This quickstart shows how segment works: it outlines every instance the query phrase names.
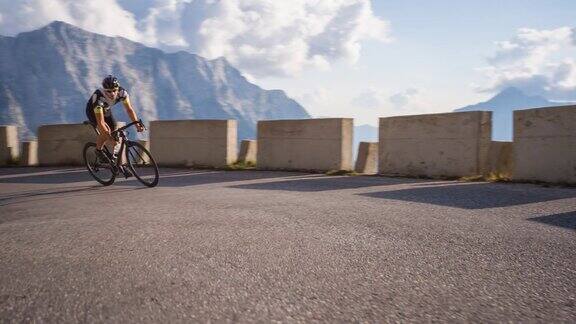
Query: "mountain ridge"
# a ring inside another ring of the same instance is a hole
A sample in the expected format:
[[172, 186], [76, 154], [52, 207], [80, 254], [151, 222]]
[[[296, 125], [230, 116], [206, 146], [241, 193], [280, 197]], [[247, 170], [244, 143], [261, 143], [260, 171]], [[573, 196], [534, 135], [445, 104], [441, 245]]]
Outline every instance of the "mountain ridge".
[[[0, 123], [19, 124], [22, 138], [31, 138], [39, 125], [55, 123], [76, 123], [85, 120], [84, 107], [91, 93], [100, 86], [101, 79], [108, 74], [115, 74], [131, 95], [131, 100], [139, 116], [147, 121], [162, 119], [238, 119], [238, 139], [254, 138], [257, 119], [297, 119], [310, 117], [303, 107], [280, 90], [265, 90], [250, 82], [224, 58], [209, 60], [195, 54], [182, 51], [170, 53], [119, 37], [113, 37], [92, 33], [66, 23], [57, 21], [35, 30], [21, 33], [15, 36], [0, 36]], [[126, 119], [125, 114], [116, 112], [114, 116]]]
[[572, 105], [574, 103], [563, 103], [553, 102], [541, 96], [533, 96], [527, 95], [519, 89], [514, 87], [508, 87], [487, 100], [476, 104], [470, 105], [460, 108], [454, 110], [454, 112], [473, 111], [492, 111], [493, 114], [492, 119], [492, 139], [499, 141], [512, 141], [513, 137], [513, 111], [536, 108], [542, 108], [556, 106]]

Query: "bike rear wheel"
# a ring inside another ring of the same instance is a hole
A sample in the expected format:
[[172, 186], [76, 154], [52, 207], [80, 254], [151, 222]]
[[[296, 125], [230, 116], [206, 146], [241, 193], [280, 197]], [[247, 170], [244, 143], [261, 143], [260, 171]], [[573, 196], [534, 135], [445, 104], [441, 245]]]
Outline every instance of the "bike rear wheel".
[[114, 165], [109, 162], [104, 162], [100, 159], [96, 153], [96, 143], [87, 143], [84, 148], [83, 153], [84, 162], [88, 171], [93, 178], [104, 186], [108, 186], [114, 183], [116, 175], [114, 171]]
[[142, 184], [149, 187], [153, 187], [157, 185], [159, 180], [159, 171], [156, 162], [150, 153], [144, 146], [137, 142], [127, 141], [125, 150], [126, 162], [133, 174]]

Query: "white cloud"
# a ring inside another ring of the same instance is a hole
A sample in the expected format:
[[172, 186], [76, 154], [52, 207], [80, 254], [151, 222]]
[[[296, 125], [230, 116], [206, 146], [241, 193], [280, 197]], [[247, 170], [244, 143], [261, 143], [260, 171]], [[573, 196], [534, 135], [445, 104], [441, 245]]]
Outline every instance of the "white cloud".
[[393, 112], [399, 112], [404, 111], [409, 112], [415, 108], [422, 98], [422, 92], [416, 89], [411, 88], [395, 93], [391, 95], [384, 91], [373, 88], [368, 88], [350, 101], [350, 104], [356, 109], [380, 109], [388, 113]]
[[444, 111], [446, 107], [441, 107], [432, 103], [437, 101], [433, 94], [426, 90], [411, 88], [407, 89], [394, 94], [388, 97], [384, 107], [384, 116], [411, 115], [437, 113]]
[[91, 31], [113, 36], [121, 36], [153, 46], [169, 50], [189, 50], [209, 58], [225, 57], [238, 68], [255, 76], [286, 76], [297, 75], [306, 68], [328, 69], [335, 62], [342, 60], [354, 64], [360, 55], [362, 41], [372, 39], [386, 42], [390, 40], [388, 22], [374, 15], [370, 0], [293, 0], [289, 1], [267, 0], [119, 0], [24, 0], [20, 1], [0, 0], [0, 11], [7, 14], [0, 22], [0, 28], [3, 34], [11, 35], [43, 26], [53, 20], [62, 20]]
[[[409, 88], [396, 92], [390, 92], [383, 88], [374, 86], [369, 88], [357, 89], [359, 91], [347, 90], [343, 88], [316, 88], [311, 91], [306, 91], [299, 94], [290, 94], [306, 108], [310, 114], [316, 118], [326, 117], [343, 118], [353, 118], [356, 125], [368, 124], [377, 126], [378, 118], [391, 116], [410, 115], [444, 112], [446, 105], [431, 104], [434, 102], [440, 102], [439, 97], [435, 92], [419, 89]], [[357, 94], [349, 97], [349, 91], [353, 91]]]
[[525, 93], [542, 95], [551, 99], [565, 100], [576, 99], [576, 64], [574, 58], [576, 54], [576, 29], [567, 27], [552, 30], [520, 29], [515, 37], [510, 40], [496, 43], [497, 49], [496, 53], [488, 59], [489, 66], [481, 69], [487, 79], [487, 84], [479, 88], [481, 91], [492, 92], [499, 91], [507, 87], [513, 86], [522, 89]]
[[382, 91], [377, 91], [379, 90], [372, 88], [368, 89], [351, 100], [351, 105], [356, 108], [363, 109], [371, 109], [380, 108], [384, 103], [386, 99]]
[[301, 95], [295, 95], [296, 100], [300, 103], [305, 107], [311, 107], [313, 108], [319, 106], [325, 105], [329, 100], [331, 96], [327, 88], [319, 87], [315, 89], [314, 88], [311, 92], [307, 92]]
[[18, 1], [0, 0], [0, 10], [3, 14], [3, 18], [0, 22], [0, 29], [3, 35], [14, 35], [20, 32], [32, 30], [43, 26], [55, 20], [64, 21], [90, 31], [113, 36], [122, 36], [136, 41], [140, 41], [140, 33], [136, 27], [136, 21], [131, 13], [125, 10], [114, 0], [102, 0], [98, 1], [84, 0], [24, 0]]
[[276, 75], [295, 75], [307, 68], [327, 69], [334, 61], [343, 60], [355, 63], [359, 56], [362, 39], [378, 39], [387, 42], [388, 26], [386, 22], [374, 16], [369, 0], [334, 0], [330, 1], [306, 0], [279, 1], [267, 0], [239, 0], [217, 1], [201, 0], [187, 5], [199, 7], [204, 16], [194, 16], [196, 32], [189, 34], [191, 47], [204, 56], [211, 58], [223, 56], [240, 68], [257, 76]]
[[139, 28], [143, 33], [145, 42], [148, 44], [165, 48], [185, 48], [189, 47], [189, 43], [185, 38], [181, 30], [181, 20], [180, 13], [186, 9], [186, 3], [176, 0], [157, 0], [154, 4], [147, 9], [146, 15], [139, 20]]
[[364, 110], [373, 112], [381, 116], [407, 115], [437, 112], [438, 110], [433, 107], [429, 102], [430, 95], [427, 92], [413, 88], [409, 88], [399, 92], [391, 94], [373, 88], [369, 88], [361, 93], [350, 101], [351, 106], [358, 111]]
[[347, 110], [346, 105], [342, 106], [341, 94], [338, 90], [333, 88], [331, 89], [319, 86], [314, 88], [306, 89], [303, 91], [296, 91], [287, 94], [293, 98], [307, 110], [313, 118], [325, 118], [332, 117], [337, 118], [348, 117], [352, 117]]
[[418, 99], [419, 91], [415, 89], [411, 88], [406, 90], [399, 93], [397, 93], [393, 95], [388, 99], [391, 104], [395, 107], [399, 109], [402, 109], [414, 103], [415, 99]]

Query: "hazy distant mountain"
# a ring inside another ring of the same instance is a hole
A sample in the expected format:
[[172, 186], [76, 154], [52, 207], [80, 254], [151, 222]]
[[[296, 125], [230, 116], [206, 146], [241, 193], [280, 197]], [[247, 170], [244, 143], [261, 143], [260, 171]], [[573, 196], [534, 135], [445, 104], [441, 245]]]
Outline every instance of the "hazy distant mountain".
[[[255, 137], [256, 121], [266, 119], [287, 119], [310, 118], [303, 107], [279, 90], [266, 91], [249, 82], [223, 58], [211, 60], [186, 52], [168, 53], [119, 37], [109, 37], [88, 32], [63, 22], [54, 22], [43, 28], [11, 37], [0, 36], [0, 124], [18, 124], [24, 137], [33, 136], [40, 124], [77, 123], [85, 120], [85, 104], [92, 92], [99, 87], [102, 78], [108, 74], [115, 74], [131, 95], [131, 99], [140, 117], [147, 121], [162, 119], [238, 119], [239, 139]], [[114, 108], [117, 119], [128, 120], [120, 104]]]
[[[512, 112], [516, 110], [554, 106], [569, 105], [571, 103], [561, 103], [549, 101], [542, 97], [536, 96], [529, 96], [515, 88], [511, 87], [504, 90], [486, 102], [476, 104], [457, 109], [455, 111], [493, 111], [493, 139], [501, 141], [512, 141]], [[354, 126], [354, 135], [353, 146], [354, 158], [356, 158], [359, 144], [361, 142], [378, 142], [378, 127], [369, 125]]]
[[518, 89], [513, 87], [506, 89], [487, 101], [457, 109], [455, 111], [493, 111], [493, 127], [492, 136], [493, 140], [506, 141], [512, 141], [513, 135], [513, 111], [516, 110], [554, 106], [568, 105], [568, 103], [563, 104], [549, 101], [543, 97], [537, 96], [528, 96]]

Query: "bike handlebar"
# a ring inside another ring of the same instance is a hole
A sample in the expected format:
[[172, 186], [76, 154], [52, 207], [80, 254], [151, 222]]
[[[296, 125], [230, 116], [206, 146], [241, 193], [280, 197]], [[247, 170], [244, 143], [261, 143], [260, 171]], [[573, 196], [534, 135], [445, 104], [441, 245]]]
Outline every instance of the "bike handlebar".
[[140, 118], [139, 120], [132, 122], [111, 132], [111, 135], [123, 131], [128, 128], [134, 125], [139, 124], [146, 130], [146, 128], [144, 124]]
[[[134, 125], [139, 124], [145, 129], [143, 130], [147, 130], [147, 129], [141, 119], [138, 120], [133, 122], [132, 122], [122, 127], [115, 130], [110, 133], [111, 136], [114, 136], [128, 128]], [[96, 125], [89, 121], [84, 121], [83, 124], [87, 125], [91, 125], [98, 134], [99, 134], [99, 132]]]

